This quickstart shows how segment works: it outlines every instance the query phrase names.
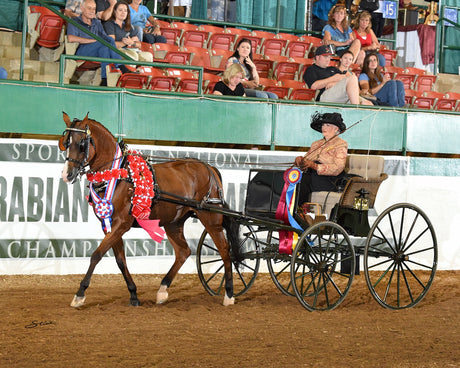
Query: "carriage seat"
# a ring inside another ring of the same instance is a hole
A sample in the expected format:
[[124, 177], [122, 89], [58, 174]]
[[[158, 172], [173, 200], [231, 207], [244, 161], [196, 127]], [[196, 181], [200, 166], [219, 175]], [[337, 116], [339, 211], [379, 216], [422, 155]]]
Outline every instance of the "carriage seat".
[[345, 170], [348, 174], [359, 175], [350, 179], [347, 183], [343, 192], [326, 192], [328, 191], [314, 192], [311, 195], [311, 202], [319, 204], [322, 214], [326, 214], [330, 216], [332, 210], [337, 203], [340, 203], [340, 206], [353, 208], [354, 203], [354, 199], [357, 195], [356, 192], [363, 188], [369, 192], [369, 208], [373, 208], [378, 188], [382, 182], [389, 176], [383, 172], [384, 168], [384, 158], [380, 156], [375, 156], [352, 154], [348, 154]]

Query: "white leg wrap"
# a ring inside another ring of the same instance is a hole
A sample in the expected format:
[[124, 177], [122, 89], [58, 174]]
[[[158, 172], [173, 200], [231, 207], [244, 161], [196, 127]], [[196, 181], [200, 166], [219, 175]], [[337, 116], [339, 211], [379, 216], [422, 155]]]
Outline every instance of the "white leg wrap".
[[79, 297], [76, 295], [75, 295], [70, 305], [70, 306], [75, 308], [83, 306], [85, 302], [86, 297], [85, 296], [81, 297]]
[[234, 297], [230, 298], [229, 298], [226, 293], [224, 297], [223, 304], [225, 306], [234, 305], [235, 300]]
[[167, 288], [165, 285], [161, 285], [157, 293], [156, 303], [158, 304], [162, 304], [167, 301], [169, 296], [168, 293]]

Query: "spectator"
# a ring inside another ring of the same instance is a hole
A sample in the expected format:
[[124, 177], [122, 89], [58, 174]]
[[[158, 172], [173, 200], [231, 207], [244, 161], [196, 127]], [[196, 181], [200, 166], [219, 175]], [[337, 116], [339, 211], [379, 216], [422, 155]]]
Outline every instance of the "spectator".
[[7, 79], [8, 74], [6, 70], [2, 67], [0, 67], [0, 79]]
[[67, 0], [66, 3], [64, 11], [64, 15], [71, 18], [79, 16], [82, 12], [81, 7], [83, 0]]
[[370, 105], [374, 104], [364, 99], [359, 97], [359, 89], [358, 78], [354, 75], [344, 74], [336, 67], [329, 66], [332, 51], [331, 46], [323, 45], [316, 49], [315, 56], [315, 61], [313, 65], [309, 66], [304, 74], [303, 78], [309, 89], [320, 90], [316, 100], [321, 102], [344, 103]]
[[337, 3], [337, 0], [318, 0], [313, 2], [312, 13], [312, 31], [322, 32], [323, 28], [327, 25], [329, 12], [333, 6]]
[[113, 12], [114, 7], [117, 3], [117, 0], [96, 0], [96, 14], [97, 18], [104, 22], [110, 19], [111, 16]]
[[346, 126], [343, 121], [341, 114], [337, 113], [327, 113], [321, 114], [317, 112], [312, 117], [310, 127], [323, 134], [323, 138], [317, 141], [313, 142], [308, 152], [303, 156], [298, 156], [295, 160], [295, 166], [299, 167], [304, 172], [300, 184], [299, 198], [298, 200], [299, 206], [309, 201], [311, 192], [316, 191], [338, 191], [338, 184], [345, 175], [344, 171], [346, 162], [348, 145], [346, 141], [338, 136], [346, 130]]
[[[79, 42], [79, 46], [76, 52], [76, 55], [98, 57], [116, 59], [121, 59], [121, 56], [98, 41], [92, 38], [75, 26], [71, 24], [68, 25], [67, 33], [69, 42]], [[114, 39], [110, 37], [106, 34], [100, 21], [96, 17], [96, 5], [94, 0], [84, 0], [81, 6], [82, 14], [74, 19], [78, 23], [90, 31], [103, 39], [112, 45], [116, 47]], [[107, 80], [106, 69], [107, 63], [101, 63], [101, 85], [107, 85]], [[119, 65], [119, 67], [124, 73], [129, 71], [125, 65]]]
[[217, 95], [245, 96], [244, 88], [241, 82], [245, 73], [242, 65], [238, 63], [234, 63], [229, 66], [223, 73], [222, 81], [217, 82], [214, 87], [213, 94]]
[[[361, 11], [363, 12], [358, 13], [355, 19], [355, 24], [353, 28], [352, 38], [359, 40], [361, 44], [361, 49], [367, 54], [372, 51], [376, 52], [379, 59], [379, 64], [385, 67], [385, 57], [377, 52], [381, 46], [374, 32], [371, 27], [371, 17], [370, 13], [366, 11]], [[362, 62], [357, 61], [361, 66], [364, 59], [360, 61]]]
[[[141, 4], [143, 0], [132, 0], [130, 6], [130, 10], [131, 22], [134, 28], [134, 33], [139, 39], [141, 41], [147, 42], [151, 44], [158, 43], [166, 43], [166, 38], [161, 35], [160, 26], [152, 15], [147, 7]], [[146, 28], [147, 21], [149, 21], [152, 27]]]
[[339, 3], [338, 5], [334, 6], [329, 13], [328, 20], [328, 24], [323, 29], [323, 41], [324, 45], [334, 45], [337, 55], [341, 56], [346, 50], [350, 50], [353, 54], [355, 58], [353, 61], [361, 66], [365, 56], [364, 51], [361, 51], [361, 45], [359, 41], [353, 39], [350, 35], [353, 30], [349, 27], [345, 7]]
[[133, 32], [133, 28], [131, 24], [129, 7], [128, 3], [123, 0], [119, 0], [114, 7], [110, 19], [104, 23], [104, 28], [108, 36], [112, 37], [115, 41], [117, 48], [124, 52], [133, 59], [137, 61], [138, 60], [152, 62], [153, 60], [153, 55], [149, 52], [145, 52], [138, 50], [133, 50], [133, 48], [141, 48], [141, 43], [137, 36], [130, 36]]
[[342, 74], [349, 75], [354, 75], [353, 71], [350, 68], [353, 62], [354, 56], [352, 52], [348, 50], [342, 54], [342, 55], [339, 62], [338, 68]]
[[255, 65], [253, 61], [252, 50], [252, 44], [249, 39], [243, 38], [238, 43], [234, 53], [227, 61], [226, 68], [228, 68], [231, 64], [238, 63], [244, 68], [245, 74], [242, 84], [245, 88], [245, 92], [246, 96], [251, 97], [265, 98], [278, 99], [278, 96], [273, 93], [255, 89], [260, 87], [259, 80], [259, 76]]
[[361, 74], [359, 78], [359, 83], [363, 93], [376, 97], [380, 101], [391, 106], [402, 107], [405, 105], [405, 92], [403, 82], [396, 80], [392, 80], [388, 73], [382, 76], [380, 69], [378, 58], [376, 53], [372, 52], [366, 56]]

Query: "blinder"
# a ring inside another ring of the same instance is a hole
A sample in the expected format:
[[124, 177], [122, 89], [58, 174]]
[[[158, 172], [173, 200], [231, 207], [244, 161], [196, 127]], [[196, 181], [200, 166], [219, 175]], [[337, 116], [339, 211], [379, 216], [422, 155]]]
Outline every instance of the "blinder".
[[86, 134], [78, 143], [79, 148], [81, 153], [84, 153], [84, 159], [80, 161], [70, 157], [66, 157], [66, 161], [73, 162], [79, 165], [79, 169], [80, 175], [84, 170], [84, 169], [88, 164], [87, 162], [89, 155], [90, 142], [95, 148], [94, 142], [92, 138], [90, 129], [87, 124], [85, 128], [86, 129], [82, 129], [71, 127], [66, 128], [58, 142], [59, 150], [64, 151], [68, 149], [70, 145], [70, 137], [72, 132], [76, 132]]

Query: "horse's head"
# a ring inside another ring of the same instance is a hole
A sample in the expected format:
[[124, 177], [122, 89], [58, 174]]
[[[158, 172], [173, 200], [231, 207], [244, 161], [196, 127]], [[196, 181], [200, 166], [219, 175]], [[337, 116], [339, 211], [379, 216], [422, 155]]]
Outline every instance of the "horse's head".
[[59, 140], [59, 149], [66, 152], [66, 161], [61, 175], [64, 181], [71, 183], [75, 182], [78, 176], [84, 174], [86, 168], [94, 153], [94, 144], [88, 123], [89, 123], [88, 115], [82, 120], [75, 119], [71, 122], [68, 115], [63, 111], [63, 118], [67, 126], [60, 139]]

